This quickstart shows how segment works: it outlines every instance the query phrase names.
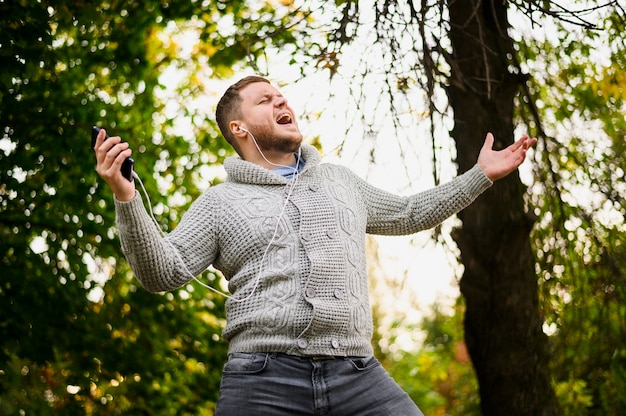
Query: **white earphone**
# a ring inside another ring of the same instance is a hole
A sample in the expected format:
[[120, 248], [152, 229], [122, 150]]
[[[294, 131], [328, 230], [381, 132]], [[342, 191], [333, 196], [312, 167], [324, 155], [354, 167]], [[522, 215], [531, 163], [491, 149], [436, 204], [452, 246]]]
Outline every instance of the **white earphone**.
[[[194, 281], [206, 288], [235, 302], [242, 302], [251, 298], [254, 294], [259, 286], [264, 266], [269, 250], [278, 236], [281, 221], [284, 216], [292, 194], [296, 185], [298, 178], [298, 168], [300, 164], [300, 159], [301, 149], [299, 149], [296, 165], [295, 167], [288, 166], [294, 170], [294, 174], [293, 178], [288, 185], [288, 191], [280, 213], [276, 218], [276, 224], [272, 236], [265, 249], [260, 262], [260, 266], [250, 293], [240, 298], [225, 293], [203, 282], [188, 269], [178, 249], [174, 246], [160, 226], [154, 215], [152, 208], [150, 199], [144, 184], [136, 173], [133, 175], [138, 182], [148, 203], [149, 214], [164, 240], [173, 251], [177, 259], [181, 263], [184, 270]], [[287, 166], [274, 164], [267, 159], [259, 147], [253, 134], [244, 127], [237, 126], [239, 129], [247, 133], [252, 139], [263, 158], [272, 165], [279, 167], [287, 167]]]

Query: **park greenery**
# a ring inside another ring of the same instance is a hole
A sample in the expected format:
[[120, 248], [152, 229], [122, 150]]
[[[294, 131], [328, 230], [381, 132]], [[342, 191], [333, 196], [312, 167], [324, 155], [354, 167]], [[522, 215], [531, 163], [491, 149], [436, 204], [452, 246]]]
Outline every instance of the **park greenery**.
[[[139, 286], [122, 255], [116, 233], [113, 195], [96, 174], [89, 130], [95, 122], [131, 141], [136, 170], [144, 183], [160, 228], [171, 231], [195, 197], [222, 179], [212, 168], [233, 153], [220, 136], [209, 108], [225, 82], [249, 71], [265, 74], [273, 56], [281, 56], [300, 78], [323, 72], [330, 86], [339, 77], [350, 77], [357, 111], [365, 111], [372, 72], [384, 70], [383, 86], [375, 92], [387, 100], [391, 125], [403, 129], [402, 98], [421, 90], [427, 108], [403, 110], [431, 129], [433, 149], [440, 149], [442, 130], [448, 142], [457, 141], [458, 160], [440, 160], [442, 153], [433, 150], [434, 165], [458, 163], [463, 169], [463, 150], [473, 150], [483, 139], [467, 147], [446, 124], [458, 107], [441, 104], [447, 92], [458, 101], [458, 74], [464, 67], [450, 67], [451, 43], [458, 46], [459, 33], [446, 31], [458, 17], [449, 3], [477, 5], [484, 2], [407, 1], [180, 1], [58, 1], [0, 0], [0, 278], [0, 415], [213, 415], [227, 346], [222, 337], [225, 298], [196, 283], [169, 293], [149, 294]], [[512, 360], [524, 339], [500, 331], [513, 347], [508, 361], [485, 361], [474, 331], [500, 328], [499, 316], [476, 318], [470, 282], [451, 308], [433, 306], [420, 325], [407, 326], [401, 318], [375, 334], [375, 350], [384, 365], [427, 415], [496, 415], [498, 387], [508, 399], [511, 387], [523, 393], [544, 388], [546, 413], [539, 413], [543, 403], [533, 403], [533, 412], [511, 414], [619, 415], [626, 406], [626, 327], [626, 180], [626, 14], [617, 0], [601, 3], [572, 0], [559, 8], [555, 2], [501, 1], [516, 23], [503, 28], [512, 49], [504, 69], [514, 75], [501, 81], [511, 87], [511, 123], [539, 138], [537, 148], [529, 154], [533, 180], [523, 188], [516, 177], [490, 194], [492, 208], [530, 221], [526, 229], [532, 278], [522, 288], [532, 302], [515, 310], [519, 319], [540, 323], [527, 337], [531, 356]], [[363, 36], [379, 47], [377, 68], [370, 61], [367, 72], [344, 73], [344, 58]], [[536, 376], [536, 386], [499, 384], [485, 376], [485, 367], [500, 375], [514, 366]], [[460, 263], [471, 273], [466, 236], [444, 227], [432, 232], [435, 240], [450, 232], [461, 247]], [[390, 348], [399, 332], [419, 334], [419, 349]], [[493, 270], [515, 269], [515, 253], [503, 249], [502, 263]], [[421, 47], [408, 47], [398, 33], [417, 32]], [[223, 290], [220, 276], [210, 269], [200, 279]], [[185, 74], [174, 86], [163, 81], [170, 73]], [[467, 226], [481, 207], [460, 217]], [[513, 193], [519, 206], [510, 209], [505, 199]], [[440, 171], [433, 169], [434, 182], [440, 182]], [[386, 311], [376, 307], [377, 322]]]

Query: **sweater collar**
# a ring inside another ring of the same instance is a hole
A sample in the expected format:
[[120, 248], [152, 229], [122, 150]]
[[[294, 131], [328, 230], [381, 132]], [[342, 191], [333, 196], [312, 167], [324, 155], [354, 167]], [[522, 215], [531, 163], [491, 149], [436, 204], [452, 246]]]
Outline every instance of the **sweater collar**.
[[[224, 168], [228, 176], [226, 181], [254, 184], [287, 184], [290, 180], [285, 178], [279, 174], [254, 163], [249, 162], [244, 160], [239, 157], [228, 157], [224, 163]], [[302, 155], [305, 164], [301, 174], [312, 168], [320, 163], [321, 159], [320, 155], [316, 148], [304, 143], [301, 147]]]

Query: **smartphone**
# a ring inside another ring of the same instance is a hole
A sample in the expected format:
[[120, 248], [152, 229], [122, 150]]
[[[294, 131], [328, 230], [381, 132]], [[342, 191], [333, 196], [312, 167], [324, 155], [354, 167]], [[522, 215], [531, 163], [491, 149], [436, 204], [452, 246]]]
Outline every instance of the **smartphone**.
[[[120, 169], [122, 174], [127, 180], [131, 182], [133, 181], [133, 177], [134, 161], [131, 157], [127, 157], [124, 161]], [[94, 150], [97, 137], [101, 129], [94, 125], [92, 128], [92, 148]], [[104, 140], [108, 139], [110, 137], [106, 134]]]

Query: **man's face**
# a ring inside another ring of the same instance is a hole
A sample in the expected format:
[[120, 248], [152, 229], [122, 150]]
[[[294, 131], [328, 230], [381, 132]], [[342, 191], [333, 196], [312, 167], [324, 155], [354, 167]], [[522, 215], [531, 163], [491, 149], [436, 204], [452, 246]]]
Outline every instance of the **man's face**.
[[278, 90], [271, 85], [264, 82], [256, 82], [244, 87], [240, 92], [241, 101], [242, 125], [250, 131], [256, 140], [259, 147], [266, 151], [295, 152], [299, 147], [302, 141], [302, 135], [299, 130], [293, 110]]

